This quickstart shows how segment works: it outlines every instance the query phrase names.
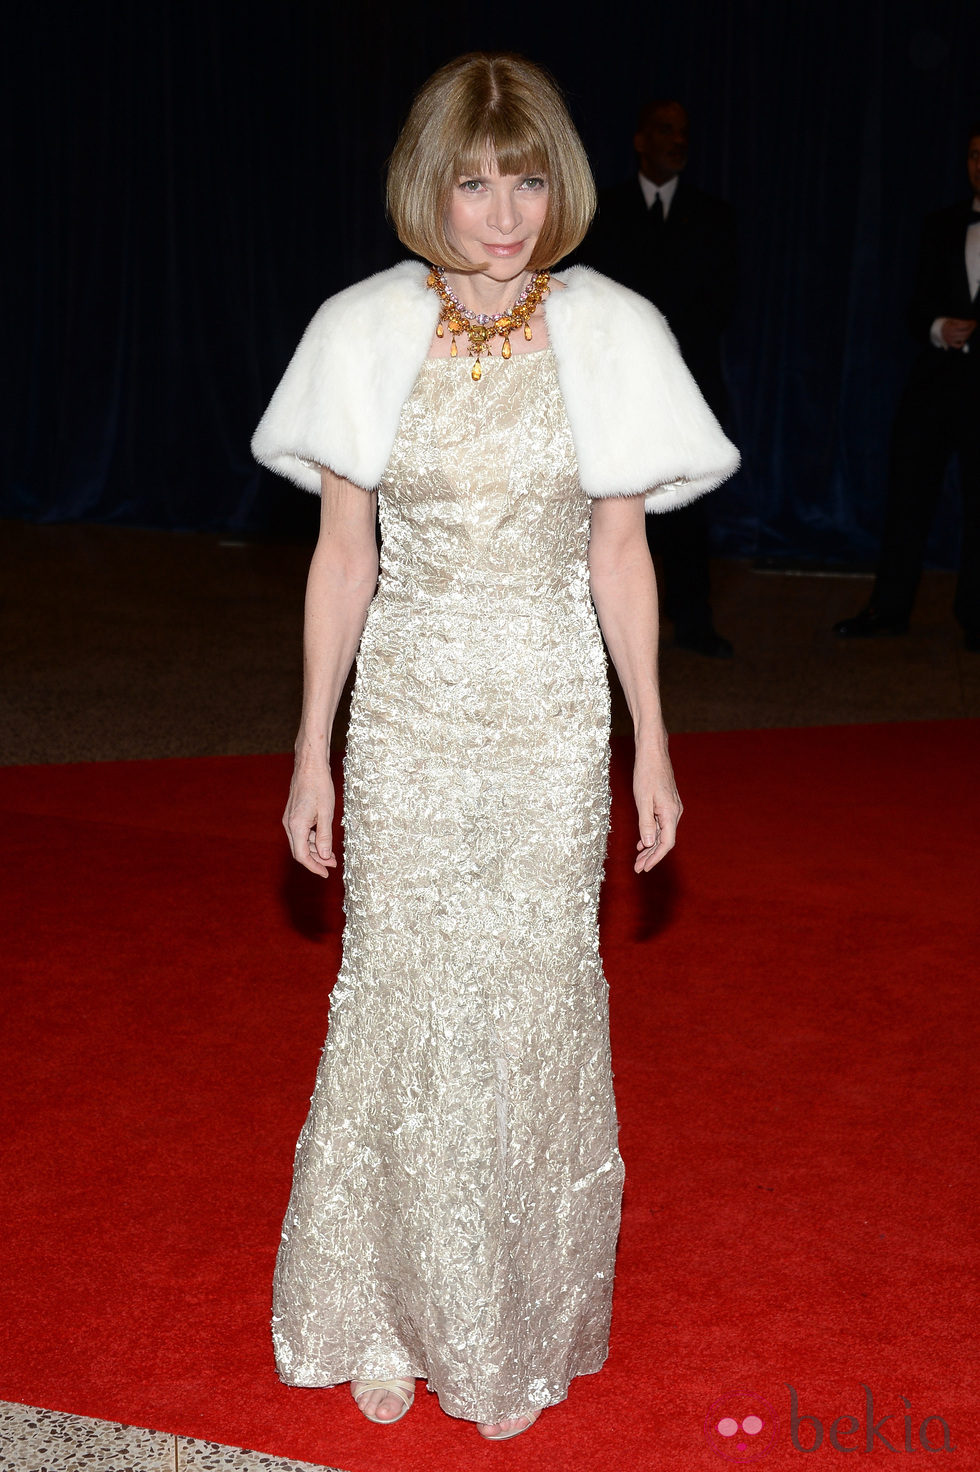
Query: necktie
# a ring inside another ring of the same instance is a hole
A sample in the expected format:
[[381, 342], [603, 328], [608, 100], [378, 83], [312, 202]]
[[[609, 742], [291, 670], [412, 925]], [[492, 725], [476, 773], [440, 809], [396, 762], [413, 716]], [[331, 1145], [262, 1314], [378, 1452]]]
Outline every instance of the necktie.
[[663, 228], [665, 221], [663, 202], [662, 198], [658, 193], [648, 211], [648, 214], [651, 227], [657, 233]]

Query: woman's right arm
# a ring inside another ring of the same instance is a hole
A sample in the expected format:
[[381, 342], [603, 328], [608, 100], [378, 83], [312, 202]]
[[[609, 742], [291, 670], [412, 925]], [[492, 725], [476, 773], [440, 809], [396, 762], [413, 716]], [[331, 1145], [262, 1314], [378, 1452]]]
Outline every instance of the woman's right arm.
[[310, 871], [325, 877], [337, 863], [332, 844], [334, 790], [329, 768], [330, 735], [338, 703], [360, 639], [379, 573], [375, 525], [377, 496], [322, 468], [320, 533], [310, 567], [306, 595], [304, 631], [304, 683], [301, 721], [295, 745], [294, 771], [283, 822], [294, 858]]

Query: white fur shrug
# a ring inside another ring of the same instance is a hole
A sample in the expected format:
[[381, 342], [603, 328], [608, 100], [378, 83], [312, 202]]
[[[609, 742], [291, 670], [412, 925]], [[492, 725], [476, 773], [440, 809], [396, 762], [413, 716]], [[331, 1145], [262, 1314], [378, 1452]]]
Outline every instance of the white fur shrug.
[[[593, 497], [646, 493], [647, 511], [665, 510], [688, 502], [730, 476], [739, 465], [738, 452], [723, 434], [686, 367], [662, 315], [643, 298], [584, 266], [557, 275], [567, 289], [550, 293], [544, 308], [584, 492]], [[313, 317], [253, 436], [252, 447], [256, 460], [310, 491], [320, 490], [319, 464], [365, 488], [377, 487], [388, 463], [402, 411], [429, 348], [438, 316], [439, 298], [425, 286], [427, 267], [408, 260], [328, 298]]]

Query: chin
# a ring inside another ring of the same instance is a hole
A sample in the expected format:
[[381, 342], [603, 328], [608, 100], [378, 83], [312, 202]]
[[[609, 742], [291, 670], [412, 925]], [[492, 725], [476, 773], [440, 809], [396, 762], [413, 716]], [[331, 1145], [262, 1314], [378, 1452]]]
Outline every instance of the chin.
[[518, 255], [510, 258], [488, 257], [487, 264], [483, 273], [499, 280], [507, 280], [516, 275], [525, 273], [528, 269], [528, 262], [530, 258], [530, 252], [522, 252]]
[[468, 269], [475, 273], [480, 273], [499, 280], [504, 281], [517, 274], [527, 271], [533, 248], [530, 245], [515, 255], [507, 257], [500, 257], [489, 254], [478, 245], [471, 249], [467, 249], [463, 252], [471, 263]]

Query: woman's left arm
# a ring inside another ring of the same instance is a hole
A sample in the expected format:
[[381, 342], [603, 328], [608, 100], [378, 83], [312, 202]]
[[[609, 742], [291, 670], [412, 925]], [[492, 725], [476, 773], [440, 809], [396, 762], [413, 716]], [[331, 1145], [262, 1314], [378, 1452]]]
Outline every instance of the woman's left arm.
[[621, 683], [634, 723], [635, 754], [633, 786], [639, 824], [639, 838], [634, 868], [637, 873], [648, 871], [673, 847], [682, 806], [674, 780], [660, 704], [657, 668], [658, 662], [659, 622], [656, 580], [646, 538], [644, 496], [593, 499], [589, 560], [591, 591], [605, 642]]

